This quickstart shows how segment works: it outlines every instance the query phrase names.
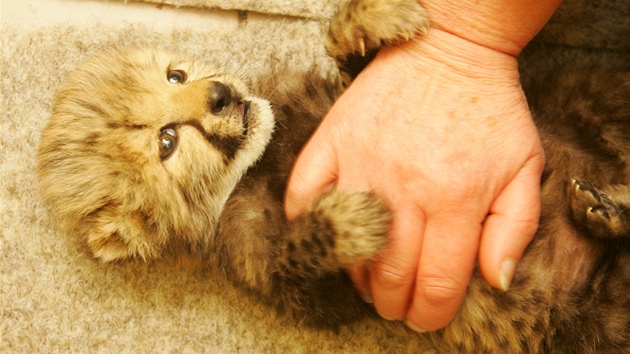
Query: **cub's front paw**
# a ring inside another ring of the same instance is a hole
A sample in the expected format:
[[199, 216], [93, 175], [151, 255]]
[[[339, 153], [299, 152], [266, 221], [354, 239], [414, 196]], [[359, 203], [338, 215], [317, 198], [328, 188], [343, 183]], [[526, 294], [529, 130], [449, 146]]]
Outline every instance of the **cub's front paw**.
[[606, 238], [613, 237], [618, 237], [622, 235], [628, 234], [629, 229], [627, 221], [623, 213], [624, 209], [621, 206], [614, 202], [612, 198], [599, 190], [590, 183], [586, 181], [581, 181], [573, 179], [569, 187], [568, 198], [573, 216], [575, 221], [590, 232], [592, 236], [602, 237]]
[[340, 8], [331, 21], [326, 46], [329, 55], [339, 61], [344, 61], [350, 54], [359, 54], [363, 56], [369, 51], [379, 49], [384, 43], [396, 44], [414, 37], [420, 33], [426, 33], [429, 23], [427, 13], [417, 0], [352, 0]]

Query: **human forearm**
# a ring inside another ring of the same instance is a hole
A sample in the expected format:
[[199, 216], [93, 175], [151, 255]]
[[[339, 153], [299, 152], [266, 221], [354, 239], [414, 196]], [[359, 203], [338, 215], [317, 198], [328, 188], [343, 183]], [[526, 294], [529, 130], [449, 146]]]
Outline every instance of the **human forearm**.
[[515, 56], [519, 54], [524, 47], [540, 30], [553, 14], [560, 4], [562, 0], [488, 0], [484, 1], [468, 0], [421, 0], [422, 4], [430, 14], [433, 27], [492, 49]]

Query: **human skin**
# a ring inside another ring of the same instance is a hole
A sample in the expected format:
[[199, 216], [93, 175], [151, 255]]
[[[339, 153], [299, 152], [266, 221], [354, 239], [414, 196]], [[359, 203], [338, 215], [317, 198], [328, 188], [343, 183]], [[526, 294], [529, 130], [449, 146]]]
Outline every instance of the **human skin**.
[[358, 266], [351, 272], [357, 288], [385, 319], [406, 320], [411, 329], [423, 331], [440, 329], [451, 321], [460, 306], [477, 261], [484, 278], [493, 286], [505, 290], [509, 288], [516, 266], [537, 228], [540, 211], [540, 178], [544, 162], [542, 147], [520, 84], [516, 56], [548, 20], [561, 1], [537, 0], [486, 1], [428, 0], [422, 2], [431, 17], [431, 27], [426, 35], [395, 47], [384, 48], [334, 105], [297, 160], [287, 188], [285, 212], [290, 219], [296, 217], [314, 196], [334, 184], [337, 189], [351, 191], [374, 190], [388, 201], [395, 214], [387, 250], [371, 264]]

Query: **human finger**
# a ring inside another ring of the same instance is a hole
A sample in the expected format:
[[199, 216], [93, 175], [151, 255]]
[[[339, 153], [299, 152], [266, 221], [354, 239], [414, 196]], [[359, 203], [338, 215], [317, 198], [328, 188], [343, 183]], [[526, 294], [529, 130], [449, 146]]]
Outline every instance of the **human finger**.
[[520, 260], [524, 251], [536, 233], [539, 224], [540, 208], [540, 178], [544, 162], [542, 156], [537, 156], [528, 161], [515, 177], [502, 191], [491, 206], [490, 213], [484, 224], [479, 253], [479, 265], [482, 273], [490, 285], [504, 290], [508, 289], [512, 281], [517, 264]]
[[373, 300], [369, 286], [369, 264], [364, 263], [355, 266], [347, 270], [350, 276], [354, 286], [363, 300], [368, 303], [373, 303]]
[[338, 173], [338, 167], [337, 158], [332, 145], [320, 134], [316, 133], [306, 145], [298, 157], [295, 163], [288, 182], [285, 197], [285, 213], [288, 219], [293, 219], [302, 213], [313, 197], [320, 193], [336, 181]]
[[422, 235], [424, 231], [424, 217], [421, 211], [411, 208], [402, 208], [394, 211], [394, 218], [389, 236], [389, 242], [387, 250], [372, 263], [369, 276], [370, 288], [374, 305], [380, 315], [387, 320], [403, 320], [407, 311], [414, 284], [419, 255], [422, 243]]
[[474, 216], [452, 215], [450, 216], [428, 219], [419, 262], [412, 302], [406, 317], [407, 326], [419, 332], [436, 330], [445, 326], [453, 319], [463, 299], [474, 268], [478, 242], [481, 232], [481, 220], [477, 220]]

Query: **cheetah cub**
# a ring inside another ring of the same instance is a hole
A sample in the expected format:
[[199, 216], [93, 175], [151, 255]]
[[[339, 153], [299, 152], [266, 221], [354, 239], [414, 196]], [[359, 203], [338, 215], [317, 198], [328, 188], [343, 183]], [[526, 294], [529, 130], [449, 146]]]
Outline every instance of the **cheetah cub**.
[[[276, 311], [309, 326], [333, 328], [367, 318], [411, 336], [402, 324], [379, 319], [371, 305], [360, 300], [344, 268], [373, 258], [386, 246], [391, 217], [389, 208], [376, 194], [332, 191], [322, 194], [294, 221], [286, 221], [282, 206], [284, 189], [294, 159], [331, 105], [379, 47], [419, 36], [429, 28], [426, 13], [416, 0], [353, 0], [342, 6], [331, 22], [327, 50], [340, 66], [339, 77], [323, 78], [314, 71], [297, 74], [286, 68], [252, 86], [206, 62], [187, 60], [152, 49], [110, 50], [78, 66], [60, 89], [50, 121], [43, 132], [38, 153], [38, 175], [43, 198], [61, 228], [74, 236], [92, 257], [103, 262], [140, 258], [178, 257], [203, 260], [226, 274], [235, 284], [254, 293]], [[630, 145], [630, 69], [619, 70], [583, 71], [563, 74], [527, 92], [549, 159], [542, 184], [543, 210], [540, 230], [520, 263], [511, 289], [505, 293], [490, 287], [476, 272], [456, 319], [443, 330], [424, 335], [439, 348], [451, 352], [630, 352], [630, 227], [627, 213]]]

